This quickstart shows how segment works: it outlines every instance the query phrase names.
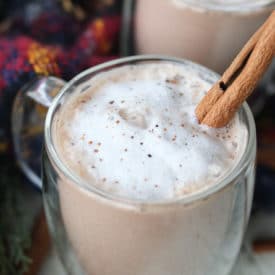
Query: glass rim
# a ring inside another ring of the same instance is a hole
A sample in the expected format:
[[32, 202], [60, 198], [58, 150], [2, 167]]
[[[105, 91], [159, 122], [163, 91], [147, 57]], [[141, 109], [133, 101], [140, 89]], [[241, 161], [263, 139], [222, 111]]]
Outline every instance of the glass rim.
[[256, 133], [255, 122], [251, 110], [246, 102], [241, 106], [241, 110], [243, 110], [248, 130], [248, 138], [246, 147], [241, 157], [235, 166], [225, 177], [206, 189], [203, 188], [199, 191], [170, 199], [165, 199], [149, 201], [140, 199], [133, 199], [122, 197], [100, 189], [93, 185], [88, 183], [70, 171], [67, 166], [63, 163], [56, 150], [54, 144], [52, 137], [52, 123], [55, 112], [58, 107], [61, 100], [68, 90], [78, 81], [86, 76], [114, 66], [121, 66], [133, 62], [156, 61], [161, 62], [163, 61], [191, 65], [203, 70], [206, 70], [218, 79], [221, 76], [206, 67], [191, 61], [184, 59], [161, 55], [137, 55], [135, 56], [125, 57], [103, 63], [90, 68], [83, 71], [70, 80], [60, 91], [58, 95], [54, 99], [47, 113], [45, 121], [44, 130], [45, 149], [48, 157], [54, 164], [55, 169], [57, 169], [74, 184], [85, 191], [97, 196], [102, 199], [105, 199], [114, 203], [137, 207], [155, 206], [157, 207], [178, 204], [188, 204], [205, 199], [229, 186], [242, 172], [249, 164], [251, 157], [253, 157], [253, 148], [256, 142]]
[[230, 3], [230, 1], [218, 3], [209, 1], [203, 2], [195, 0], [176, 0], [174, 1], [181, 2], [190, 8], [199, 9], [204, 9], [208, 11], [216, 11], [240, 13], [244, 13], [252, 11], [260, 11], [265, 9], [269, 9], [273, 8], [275, 4], [275, 0], [267, 0], [263, 2], [262, 1], [260, 2], [257, 0], [235, 2], [235, 1]]

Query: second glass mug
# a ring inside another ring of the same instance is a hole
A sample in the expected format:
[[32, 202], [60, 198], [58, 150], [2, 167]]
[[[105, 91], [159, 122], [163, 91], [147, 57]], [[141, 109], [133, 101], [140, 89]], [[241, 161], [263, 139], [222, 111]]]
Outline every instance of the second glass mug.
[[[167, 201], [151, 202], [124, 199], [100, 190], [94, 186], [80, 179], [62, 163], [56, 151], [52, 137], [52, 121], [61, 103], [88, 80], [101, 73], [124, 65], [145, 63], [171, 62], [195, 68], [201, 72], [202, 77], [208, 80], [211, 85], [218, 80], [218, 75], [208, 69], [186, 60], [160, 56], [134, 56], [104, 63], [84, 71], [67, 83], [55, 78], [39, 78], [25, 87], [16, 99], [13, 112], [13, 131], [15, 148], [21, 167], [31, 178], [36, 174], [30, 174], [32, 167], [22, 146], [26, 145], [26, 138], [22, 134], [30, 125], [42, 123], [45, 112], [32, 100], [50, 107], [47, 113], [44, 130], [44, 149], [42, 161], [43, 197], [49, 229], [59, 256], [68, 274], [115, 275], [176, 275], [181, 274], [204, 275], [228, 275], [238, 255], [251, 207], [254, 183], [254, 165], [256, 150], [256, 138], [254, 120], [248, 105], [244, 104], [239, 112], [241, 119], [247, 127], [248, 139], [244, 154], [232, 172], [217, 184], [204, 190]], [[42, 114], [40, 119], [27, 118], [37, 112]], [[52, 94], [61, 89], [60, 93], [52, 100]]]
[[[132, 54], [159, 54], [170, 55], [191, 60], [207, 67], [221, 74], [224, 72], [249, 38], [266, 19], [275, 8], [275, 0], [218, 0], [129, 0], [125, 0], [123, 3], [123, 11], [121, 39], [120, 44], [121, 54], [126, 56]], [[275, 60], [248, 101], [254, 115], [258, 115], [262, 110], [270, 95], [274, 94], [274, 81], [272, 77], [275, 71]]]
[[219, 73], [223, 73], [249, 38], [268, 17], [275, 7], [275, 0], [245, 0], [224, 1], [210, 0], [206, 1], [190, 0], [125, 0], [123, 10], [124, 14], [123, 19], [123, 30], [121, 40], [121, 49], [122, 53], [127, 54], [134, 52], [136, 54], [166, 54], [189, 59], [201, 64]]

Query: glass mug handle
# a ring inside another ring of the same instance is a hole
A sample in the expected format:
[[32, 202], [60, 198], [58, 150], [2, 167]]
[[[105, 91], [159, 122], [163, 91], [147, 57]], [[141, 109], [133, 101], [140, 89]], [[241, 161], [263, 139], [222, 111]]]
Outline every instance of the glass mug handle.
[[46, 116], [47, 110], [51, 104], [53, 99], [65, 84], [64, 80], [52, 76], [50, 77], [38, 77], [23, 87], [17, 94], [13, 105], [12, 114], [12, 134], [14, 149], [17, 161], [20, 167], [26, 176], [34, 185], [40, 189], [42, 185], [40, 175], [40, 160], [43, 141], [44, 121]]

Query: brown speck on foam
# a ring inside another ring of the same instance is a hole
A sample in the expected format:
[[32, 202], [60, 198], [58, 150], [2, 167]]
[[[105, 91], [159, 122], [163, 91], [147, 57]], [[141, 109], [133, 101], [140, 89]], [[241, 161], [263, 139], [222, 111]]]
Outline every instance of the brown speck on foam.
[[119, 124], [121, 122], [118, 120], [117, 119], [116, 124]]
[[177, 137], [175, 134], [172, 139], [172, 141], [175, 141]]
[[165, 128], [162, 130], [166, 132], [167, 130], [167, 128]]
[[93, 141], [91, 140], [87, 143], [89, 144], [93, 144]]
[[97, 153], [100, 151], [98, 149], [94, 149], [94, 152]]
[[183, 128], [186, 126], [182, 123], [180, 126]]
[[178, 83], [178, 79], [176, 77], [171, 79], [166, 79], [165, 82], [168, 83], [173, 84], [177, 84]]
[[87, 134], [81, 134], [83, 135], [79, 138], [82, 140], [84, 140], [86, 135]]
[[113, 104], [114, 102], [114, 100], [113, 100], [109, 102], [109, 104]]
[[102, 181], [105, 182], [106, 182], [106, 178], [103, 178]]
[[156, 184], [153, 186], [156, 188], [160, 187]]

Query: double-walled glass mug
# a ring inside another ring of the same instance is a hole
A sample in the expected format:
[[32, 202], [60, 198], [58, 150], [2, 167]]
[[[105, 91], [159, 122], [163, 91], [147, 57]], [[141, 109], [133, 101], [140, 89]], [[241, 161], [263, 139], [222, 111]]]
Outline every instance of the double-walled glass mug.
[[[43, 197], [49, 229], [59, 256], [68, 274], [115, 275], [176, 275], [183, 274], [202, 275], [227, 275], [233, 266], [239, 251], [250, 211], [254, 184], [254, 165], [256, 149], [256, 138], [254, 120], [248, 105], [244, 103], [239, 112], [240, 118], [248, 130], [248, 137], [243, 154], [233, 170], [224, 178], [212, 186], [177, 198], [159, 201], [143, 201], [136, 199], [126, 199], [99, 189], [91, 182], [85, 182], [63, 163], [53, 140], [53, 121], [60, 107], [77, 90], [84, 87], [86, 82], [104, 72], [126, 65], [169, 62], [179, 64], [199, 70], [201, 77], [212, 85], [219, 78], [217, 74], [199, 65], [185, 60], [161, 56], [134, 56], [105, 63], [91, 68], [81, 73], [67, 83], [55, 78], [41, 78], [26, 86], [16, 100], [13, 117], [13, 131], [16, 150], [22, 168], [28, 173], [32, 168], [25, 151], [19, 148], [27, 143], [26, 127], [40, 123], [45, 112], [39, 104], [50, 106], [46, 117], [44, 129], [44, 146], [42, 162]], [[58, 95], [52, 100], [51, 93], [60, 89]], [[34, 103], [33, 99], [39, 102]]]

